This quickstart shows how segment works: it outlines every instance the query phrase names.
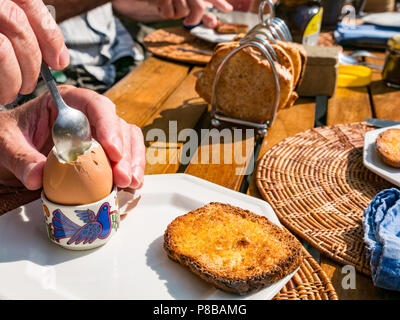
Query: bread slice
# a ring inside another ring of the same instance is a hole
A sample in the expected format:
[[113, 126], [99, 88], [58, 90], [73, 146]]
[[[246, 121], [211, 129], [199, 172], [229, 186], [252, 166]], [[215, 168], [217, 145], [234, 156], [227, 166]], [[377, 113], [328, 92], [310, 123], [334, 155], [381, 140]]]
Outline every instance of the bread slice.
[[297, 85], [298, 81], [299, 81], [302, 70], [302, 58], [301, 56], [299, 47], [295, 45], [294, 46], [292, 42], [281, 41], [277, 41], [278, 45], [283, 48], [290, 58], [292, 62], [293, 68], [294, 86], [293, 84], [294, 89]]
[[376, 150], [381, 159], [387, 164], [393, 167], [400, 168], [400, 129], [388, 129], [380, 133], [376, 141]]
[[247, 33], [248, 31], [248, 25], [246, 24], [229, 23], [223, 22], [220, 20], [218, 20], [217, 25], [215, 29], [216, 32], [220, 34], [230, 34]]
[[307, 54], [305, 49], [303, 45], [298, 43], [292, 42], [290, 42], [291, 46], [292, 46], [296, 47], [299, 51], [300, 56], [301, 60], [301, 70], [297, 84], [295, 87], [295, 89], [299, 87], [303, 80], [306, 68], [307, 62]]
[[271, 222], [267, 218], [228, 204], [216, 203], [211, 203], [177, 218], [168, 225], [164, 235], [164, 248], [171, 259], [187, 267], [195, 274], [216, 287], [228, 292], [243, 295], [263, 288], [268, 285], [281, 279], [295, 270], [302, 262], [301, 246], [298, 240], [292, 235]]
[[[294, 86], [293, 84], [294, 89], [300, 84], [304, 74], [307, 58], [306, 52], [303, 45], [297, 43], [285, 41], [276, 40], [276, 44], [281, 47], [290, 58], [293, 65], [293, 74], [294, 80], [293, 78]], [[243, 38], [247, 34], [243, 33], [238, 33], [232, 41], [238, 41]], [[275, 44], [270, 41], [270, 44], [273, 45]]]
[[[218, 112], [229, 117], [259, 123], [264, 123], [271, 115], [275, 94], [275, 79], [270, 64], [258, 50], [251, 47], [241, 50], [227, 62], [222, 71], [217, 87], [217, 103], [216, 107]], [[217, 69], [226, 55], [239, 45], [239, 41], [218, 44], [210, 61], [206, 66], [202, 75], [198, 78], [195, 88], [199, 95], [209, 103], [211, 103], [211, 94], [213, 82]], [[278, 63], [274, 63], [276, 69], [278, 74], [280, 86], [279, 108], [285, 107], [293, 92], [293, 77], [292, 70]], [[287, 57], [286, 53], [281, 49], [278, 54]], [[290, 62], [289, 57], [285, 61]]]

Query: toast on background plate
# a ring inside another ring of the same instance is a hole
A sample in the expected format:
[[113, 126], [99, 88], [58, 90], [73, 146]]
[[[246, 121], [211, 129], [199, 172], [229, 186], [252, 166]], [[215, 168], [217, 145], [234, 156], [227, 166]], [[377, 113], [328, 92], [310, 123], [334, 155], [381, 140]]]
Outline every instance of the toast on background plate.
[[283, 278], [298, 268], [302, 262], [301, 245], [293, 235], [274, 224], [264, 217], [231, 205], [219, 203], [211, 203], [177, 218], [168, 225], [164, 235], [164, 248], [171, 259], [187, 267], [196, 275], [218, 288], [231, 293], [242, 295], [259, 290]]
[[379, 134], [378, 138], [376, 140], [376, 150], [381, 159], [388, 165], [393, 167], [400, 168], [400, 129], [387, 129]]
[[216, 32], [220, 34], [230, 34], [247, 33], [249, 28], [247, 24], [227, 23], [220, 20], [218, 20], [217, 25], [215, 29]]

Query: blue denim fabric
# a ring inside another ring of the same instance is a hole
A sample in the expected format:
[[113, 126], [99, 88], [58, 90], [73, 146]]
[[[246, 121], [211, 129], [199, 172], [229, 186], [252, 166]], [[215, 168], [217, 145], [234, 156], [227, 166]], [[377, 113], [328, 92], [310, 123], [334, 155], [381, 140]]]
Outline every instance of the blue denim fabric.
[[372, 278], [375, 286], [391, 290], [396, 290], [400, 291], [400, 190], [393, 188], [387, 189], [378, 193], [365, 211], [363, 218], [364, 240], [367, 250], [367, 258], [369, 258], [372, 271]]
[[359, 45], [382, 46], [386, 46], [388, 39], [395, 35], [400, 35], [400, 27], [387, 27], [371, 25], [367, 24], [352, 26], [347, 25], [339, 23], [337, 28], [334, 32], [334, 36], [337, 43], [341, 45]]

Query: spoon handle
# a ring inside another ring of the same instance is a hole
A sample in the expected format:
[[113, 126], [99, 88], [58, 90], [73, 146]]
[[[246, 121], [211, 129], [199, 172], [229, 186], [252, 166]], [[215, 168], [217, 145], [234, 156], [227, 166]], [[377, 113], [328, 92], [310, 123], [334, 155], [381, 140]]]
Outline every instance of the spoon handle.
[[41, 70], [41, 74], [46, 83], [48, 88], [59, 111], [66, 108], [66, 107], [65, 103], [60, 94], [57, 88], [56, 83], [49, 69], [49, 68], [45, 62], [42, 62]]

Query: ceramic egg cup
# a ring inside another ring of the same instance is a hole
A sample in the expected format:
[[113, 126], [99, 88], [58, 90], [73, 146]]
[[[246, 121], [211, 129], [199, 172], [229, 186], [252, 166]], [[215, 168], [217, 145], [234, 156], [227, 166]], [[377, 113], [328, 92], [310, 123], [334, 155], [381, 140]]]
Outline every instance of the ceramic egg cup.
[[115, 233], [119, 229], [120, 219], [118, 204], [117, 189], [115, 186], [111, 193], [103, 199], [93, 203], [82, 205], [62, 205], [49, 201], [43, 191], [41, 197], [46, 228], [49, 239], [53, 242], [64, 248], [74, 250], [86, 250], [95, 248], [104, 245]]

